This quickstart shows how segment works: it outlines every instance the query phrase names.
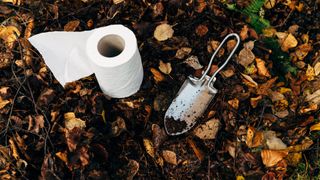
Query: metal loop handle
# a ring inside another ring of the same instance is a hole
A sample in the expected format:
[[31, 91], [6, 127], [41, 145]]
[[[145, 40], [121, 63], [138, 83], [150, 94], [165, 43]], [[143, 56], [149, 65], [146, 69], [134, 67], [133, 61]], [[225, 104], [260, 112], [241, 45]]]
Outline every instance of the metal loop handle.
[[215, 78], [215, 77], [217, 74], [219, 72], [224, 68], [235, 52], [240, 43], [240, 39], [239, 35], [235, 33], [230, 33], [232, 34], [227, 35], [217, 48], [212, 56], [208, 65], [208, 67], [205, 71], [202, 76], [199, 80], [203, 80], [211, 68], [212, 63], [214, 58], [226, 41], [228, 39], [233, 36], [237, 39], [237, 43], [226, 60], [214, 73], [210, 78], [208, 84], [209, 86], [211, 83]]

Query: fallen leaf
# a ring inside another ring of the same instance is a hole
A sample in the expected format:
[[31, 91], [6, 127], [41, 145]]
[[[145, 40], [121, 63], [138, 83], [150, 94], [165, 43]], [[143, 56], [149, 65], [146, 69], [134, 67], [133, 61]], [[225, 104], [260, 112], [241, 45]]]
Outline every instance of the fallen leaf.
[[183, 48], [178, 49], [175, 55], [175, 58], [179, 59], [183, 59], [184, 58], [191, 53], [192, 49], [193, 48], [185, 47], [181, 47]]
[[318, 123], [316, 124], [311, 126], [310, 128], [310, 132], [313, 131], [320, 131], [320, 123]]
[[258, 58], [255, 58], [257, 66], [258, 72], [259, 75], [267, 77], [271, 77], [271, 76], [268, 70], [265, 65], [265, 63], [262, 59]]
[[285, 99], [285, 96], [281, 93], [277, 91], [275, 91], [269, 90], [268, 93], [268, 95], [272, 102], [280, 101], [281, 100]]
[[0, 96], [0, 110], [4, 108], [6, 105], [10, 103], [10, 101], [8, 100], [3, 100]]
[[302, 141], [302, 143], [301, 144], [297, 144], [297, 145], [290, 146], [287, 148], [289, 151], [290, 152], [300, 152], [308, 149], [313, 143], [313, 141], [307, 137]]
[[32, 131], [36, 132], [34, 133], [39, 133], [40, 129], [44, 128], [44, 119], [43, 115], [37, 115], [35, 118], [35, 123], [34, 127]]
[[251, 49], [249, 50], [253, 50], [255, 41], [249, 41], [243, 44], [244, 48]]
[[301, 162], [302, 157], [302, 153], [300, 152], [298, 153], [289, 153], [287, 157], [286, 158], [286, 159], [288, 163], [288, 165], [295, 167]]
[[307, 98], [305, 98], [306, 102], [308, 102], [313, 104], [317, 104], [320, 105], [320, 89], [311, 94], [305, 97]]
[[112, 135], [116, 137], [120, 135], [122, 132], [126, 130], [126, 125], [124, 119], [119, 116], [116, 119], [116, 121], [112, 122], [111, 126], [112, 128]]
[[14, 5], [19, 5], [17, 6], [21, 5], [21, 0], [2, 0], [3, 4], [4, 2], [11, 3]]
[[210, 139], [215, 139], [217, 134], [220, 127], [220, 121], [217, 119], [213, 119], [215, 118], [211, 119], [204, 124], [200, 125], [194, 130], [194, 134], [201, 139], [205, 139], [203, 140]]
[[12, 155], [16, 160], [20, 159], [20, 158], [17, 147], [16, 146], [12, 137], [10, 137], [9, 140], [9, 144], [11, 151]]
[[204, 25], [201, 24], [197, 26], [196, 30], [196, 34], [201, 37], [207, 34], [208, 30], [208, 29], [206, 25]]
[[306, 71], [306, 76], [308, 81], [310, 81], [314, 80], [315, 76], [315, 71], [313, 67], [308, 64], [308, 67]]
[[302, 107], [299, 112], [302, 114], [308, 113], [309, 112], [318, 110], [318, 105], [316, 104], [310, 104], [310, 105], [306, 107]]
[[303, 44], [299, 46], [298, 47], [295, 52], [295, 54], [299, 60], [303, 60], [308, 54], [311, 50], [312, 52], [312, 48], [311, 44], [307, 43]]
[[165, 74], [170, 74], [171, 70], [172, 72], [171, 63], [170, 62], [166, 63], [165, 63], [161, 60], [160, 59], [159, 67], [160, 71]]
[[191, 56], [185, 60], [184, 63], [188, 64], [188, 65], [196, 70], [203, 68], [203, 67], [200, 63], [197, 56]]
[[255, 57], [255, 56], [250, 49], [246, 48], [243, 48], [239, 53], [238, 57], [237, 58], [238, 63], [245, 67], [246, 67], [254, 61]]
[[65, 152], [57, 152], [55, 155], [67, 165], [68, 163], [67, 153]]
[[206, 8], [207, 2], [204, 0], [198, 0], [198, 6], [196, 6], [195, 11], [199, 13], [202, 13], [205, 8]]
[[279, 77], [275, 77], [271, 79], [270, 79], [266, 82], [262, 84], [260, 84], [258, 89], [257, 90], [257, 94], [260, 95], [268, 95], [268, 92], [275, 83], [278, 78]]
[[172, 151], [168, 150], [163, 150], [162, 152], [162, 156], [166, 162], [174, 165], [177, 165], [177, 160], [176, 153]]
[[79, 20], [71, 20], [73, 21], [69, 21], [64, 27], [64, 31], [71, 31], [69, 32], [75, 31], [78, 26], [79, 26], [80, 22]]
[[275, 165], [285, 157], [288, 155], [288, 151], [284, 150], [262, 150], [261, 152], [261, 156], [263, 163], [266, 167], [271, 167]]
[[[212, 52], [217, 50], [220, 44], [220, 42], [218, 41], [213, 40], [209, 42], [207, 49], [209, 53], [213, 53]], [[219, 57], [223, 56], [225, 50], [223, 50], [225, 49], [221, 47], [221, 48], [218, 53], [217, 56]], [[230, 47], [232, 44], [229, 44]], [[228, 48], [228, 44], [227, 42], [227, 46]]]
[[174, 31], [170, 25], [166, 24], [161, 24], [157, 26], [154, 32], [154, 37], [159, 41], [164, 41], [172, 37], [174, 32]]
[[244, 74], [250, 75], [255, 74], [256, 74], [258, 70], [257, 69], [254, 63], [251, 64], [246, 67], [245, 66]]
[[274, 7], [278, 1], [276, 0], [266, 0], [264, 4], [264, 6], [266, 9], [270, 9]]
[[128, 165], [127, 163], [127, 167], [126, 168], [124, 168], [128, 170], [128, 174], [125, 176], [127, 180], [132, 180], [134, 176], [138, 173], [140, 165], [139, 164], [137, 161], [130, 159]]
[[15, 41], [17, 40], [21, 33], [20, 32], [17, 27], [11, 25], [9, 26], [0, 26], [0, 38], [3, 39], [6, 45], [9, 49], [12, 49]]
[[162, 3], [160, 2], [156, 3], [153, 7], [153, 17], [156, 17], [163, 14], [164, 7]]
[[289, 111], [287, 110], [282, 110], [284, 111], [279, 111], [275, 112], [275, 115], [280, 118], [284, 118], [288, 116], [289, 115]]
[[152, 137], [153, 143], [156, 149], [157, 148], [167, 139], [167, 136], [164, 129], [162, 129], [159, 125], [155, 124], [152, 124], [151, 128], [152, 132]]
[[283, 41], [281, 40], [280, 39], [281, 43], [280, 41], [282, 51], [287, 52], [288, 50], [297, 46], [298, 42], [294, 36], [291, 33], [289, 34], [285, 37]]
[[[236, 40], [232, 39], [230, 40], [228, 40], [227, 43], [227, 51], [230, 52], [234, 49], [237, 43]], [[221, 57], [223, 55], [222, 53]]]
[[314, 67], [314, 71], [316, 77], [317, 76], [320, 74], [320, 62], [317, 62]]
[[275, 28], [266, 28], [262, 30], [264, 36], [267, 37], [273, 37], [277, 32]]
[[262, 99], [262, 97], [260, 94], [259, 96], [250, 98], [250, 103], [253, 108], [256, 108], [258, 104]]
[[248, 38], [248, 26], [247, 25], [243, 25], [245, 26], [241, 29], [240, 33], [240, 37], [242, 41], [243, 41]]
[[228, 104], [232, 106], [234, 109], [238, 109], [239, 105], [239, 100], [237, 98], [233, 98], [235, 99], [228, 100]]
[[155, 150], [152, 142], [148, 139], [144, 138], [143, 141], [143, 143], [147, 153], [153, 158], [155, 157]]
[[232, 77], [235, 73], [233, 69], [228, 69], [221, 71], [221, 75], [225, 78], [227, 78]]
[[268, 149], [273, 150], [282, 150], [287, 148], [287, 145], [283, 143], [283, 141], [279, 138], [277, 137], [275, 132], [273, 131], [264, 131], [263, 134], [264, 134], [264, 138], [266, 142], [266, 144], [268, 147]]
[[76, 127], [82, 129], [84, 129], [86, 126], [86, 122], [80, 119], [81, 118], [76, 118], [74, 113], [73, 112], [69, 112], [64, 114], [64, 118], [65, 128], [69, 130], [71, 130]]
[[152, 72], [154, 80], [157, 82], [161, 82], [161, 81], [165, 80], [165, 78], [163, 74], [154, 68], [150, 68], [151, 73]]
[[245, 74], [242, 74], [241, 72], [243, 82], [244, 84], [250, 87], [258, 87], [258, 84], [249, 76]]
[[202, 161], [204, 159], [204, 155], [202, 151], [197, 147], [194, 141], [190, 138], [188, 138], [187, 141], [189, 145], [192, 149], [195, 154], [200, 161]]
[[115, 4], [119, 4], [123, 2], [125, 0], [113, 0], [114, 5]]

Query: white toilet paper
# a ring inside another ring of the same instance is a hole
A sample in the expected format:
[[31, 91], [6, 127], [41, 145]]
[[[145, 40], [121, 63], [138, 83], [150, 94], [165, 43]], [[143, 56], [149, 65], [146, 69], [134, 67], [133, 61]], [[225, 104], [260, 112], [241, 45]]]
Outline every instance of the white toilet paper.
[[42, 33], [31, 37], [29, 40], [34, 47], [40, 52], [48, 66], [58, 81], [64, 86], [66, 82], [71, 82], [90, 75], [90, 74], [94, 73], [103, 92], [110, 97], [119, 98], [127, 97], [138, 91], [143, 79], [143, 71], [140, 54], [138, 50], [136, 37], [131, 30], [122, 25], [111, 25], [104, 27], [95, 29], [90, 31], [76, 32], [52, 32]]

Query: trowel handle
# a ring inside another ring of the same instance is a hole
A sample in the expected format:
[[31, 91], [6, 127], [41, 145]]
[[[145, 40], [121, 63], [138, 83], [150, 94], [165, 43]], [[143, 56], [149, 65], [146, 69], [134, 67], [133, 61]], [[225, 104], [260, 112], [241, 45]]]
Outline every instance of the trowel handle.
[[228, 39], [233, 36], [236, 38], [237, 42], [235, 46], [226, 60], [214, 73], [210, 78], [208, 84], [209, 88], [211, 85], [211, 84], [215, 79], [215, 77], [219, 71], [220, 71], [224, 68], [235, 52], [240, 43], [240, 39], [239, 35], [235, 33], [230, 33], [232, 34], [227, 35], [217, 48], [212, 56], [208, 65], [208, 67], [205, 71], [202, 76], [199, 80], [200, 80], [204, 79], [207, 74], [208, 73], [210, 69], [214, 58], [226, 41]]

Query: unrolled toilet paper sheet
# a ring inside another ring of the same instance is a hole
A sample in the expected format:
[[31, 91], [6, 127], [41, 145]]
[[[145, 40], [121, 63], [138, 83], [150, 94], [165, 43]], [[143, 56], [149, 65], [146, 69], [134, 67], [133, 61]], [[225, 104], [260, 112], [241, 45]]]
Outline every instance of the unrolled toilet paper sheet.
[[54, 32], [42, 33], [31, 37], [29, 40], [34, 47], [40, 52], [48, 66], [58, 81], [64, 86], [66, 82], [71, 82], [90, 75], [94, 73], [103, 92], [110, 97], [120, 98], [129, 96], [138, 91], [143, 79], [143, 71], [140, 54], [138, 50], [136, 37], [132, 31], [122, 25], [111, 25], [104, 27], [95, 29], [90, 31], [76, 32]]

